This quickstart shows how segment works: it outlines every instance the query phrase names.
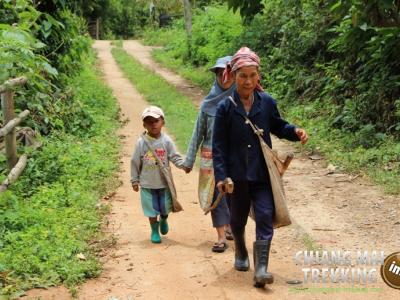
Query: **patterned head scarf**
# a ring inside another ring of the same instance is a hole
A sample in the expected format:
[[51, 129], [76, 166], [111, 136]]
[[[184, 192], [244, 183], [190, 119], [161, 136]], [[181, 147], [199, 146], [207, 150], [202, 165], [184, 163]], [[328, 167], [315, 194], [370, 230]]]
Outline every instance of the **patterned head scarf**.
[[[247, 47], [241, 47], [236, 53], [226, 67], [223, 74], [223, 79], [222, 79], [224, 83], [230, 80], [231, 76], [233, 76], [233, 72], [243, 67], [251, 66], [255, 66], [258, 68], [260, 65], [260, 60], [257, 54]], [[255, 89], [259, 91], [264, 91], [258, 82], [257, 85]]]

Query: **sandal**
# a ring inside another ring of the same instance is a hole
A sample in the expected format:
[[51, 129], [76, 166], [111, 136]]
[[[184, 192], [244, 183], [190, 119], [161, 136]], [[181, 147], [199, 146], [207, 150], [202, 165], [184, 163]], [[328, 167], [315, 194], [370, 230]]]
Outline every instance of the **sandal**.
[[212, 248], [212, 251], [218, 253], [222, 253], [228, 248], [228, 244], [225, 242], [217, 242], [216, 244], [215, 242]]
[[234, 239], [231, 231], [229, 230], [227, 230], [226, 229], [225, 234], [226, 239], [232, 241]]

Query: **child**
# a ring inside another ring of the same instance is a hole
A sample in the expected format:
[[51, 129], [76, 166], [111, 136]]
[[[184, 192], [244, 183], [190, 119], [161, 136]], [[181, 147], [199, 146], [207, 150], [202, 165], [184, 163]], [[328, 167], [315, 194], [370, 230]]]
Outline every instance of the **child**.
[[[169, 229], [167, 221], [167, 218], [172, 209], [172, 203], [171, 194], [166, 181], [161, 172], [158, 163], [159, 160], [165, 165], [169, 165], [170, 160], [179, 168], [184, 169], [182, 157], [177, 151], [173, 142], [169, 136], [160, 131], [164, 125], [164, 113], [159, 107], [151, 106], [145, 109], [142, 114], [143, 125], [146, 131], [138, 140], [131, 160], [131, 179], [133, 190], [137, 192], [141, 188], [140, 194], [143, 211], [145, 216], [149, 217], [151, 229], [151, 241], [154, 243], [161, 243], [160, 231], [164, 235], [168, 233]], [[153, 156], [156, 154], [159, 159]], [[158, 221], [158, 215], [160, 215], [160, 219]]]

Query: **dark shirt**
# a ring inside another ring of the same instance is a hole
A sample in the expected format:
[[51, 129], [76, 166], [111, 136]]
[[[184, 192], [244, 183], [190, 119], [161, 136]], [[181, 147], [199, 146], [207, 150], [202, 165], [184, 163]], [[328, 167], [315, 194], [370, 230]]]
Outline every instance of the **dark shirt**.
[[[269, 182], [269, 177], [266, 165], [258, 138], [249, 125], [245, 123], [246, 112], [237, 92], [235, 91], [233, 95], [233, 99], [237, 106], [228, 98], [221, 101], [218, 106], [214, 126], [214, 130], [212, 142], [214, 173], [216, 182], [223, 180], [227, 177], [231, 177], [235, 181]], [[293, 141], [299, 140], [295, 132], [295, 126], [282, 119], [277, 108], [276, 101], [269, 95], [263, 92], [254, 91], [254, 102], [248, 115], [247, 116], [253, 124], [264, 130], [263, 140], [272, 148], [270, 132], [278, 137]]]

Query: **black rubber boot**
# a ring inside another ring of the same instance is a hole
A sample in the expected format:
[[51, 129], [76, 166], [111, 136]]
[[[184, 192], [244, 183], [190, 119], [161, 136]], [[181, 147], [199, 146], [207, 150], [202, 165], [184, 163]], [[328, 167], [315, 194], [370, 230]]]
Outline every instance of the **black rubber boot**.
[[248, 271], [249, 269], [249, 261], [248, 252], [246, 248], [245, 241], [245, 230], [246, 229], [242, 228], [239, 230], [233, 230], [232, 228], [232, 234], [234, 238], [235, 248], [235, 259], [234, 268], [239, 271]]
[[265, 284], [269, 284], [273, 283], [274, 279], [272, 274], [267, 271], [268, 267], [269, 253], [270, 249], [271, 241], [265, 240], [256, 240], [253, 245], [254, 269], [254, 279], [253, 279], [255, 287], [261, 288], [265, 286]]

